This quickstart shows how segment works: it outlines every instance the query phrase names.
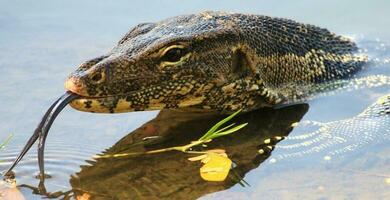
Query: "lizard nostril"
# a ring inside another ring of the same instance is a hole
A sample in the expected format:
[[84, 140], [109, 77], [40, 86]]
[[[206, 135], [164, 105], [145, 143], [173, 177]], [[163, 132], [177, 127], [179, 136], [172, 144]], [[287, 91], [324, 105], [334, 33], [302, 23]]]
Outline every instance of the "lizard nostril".
[[102, 73], [98, 73], [94, 74], [91, 78], [92, 81], [96, 83], [99, 83], [103, 81], [104, 79], [104, 74]]
[[73, 77], [69, 77], [66, 81], [65, 83], [65, 87], [67, 90], [80, 95], [84, 96], [88, 96], [88, 94], [86, 90], [85, 86], [82, 81], [78, 78]]

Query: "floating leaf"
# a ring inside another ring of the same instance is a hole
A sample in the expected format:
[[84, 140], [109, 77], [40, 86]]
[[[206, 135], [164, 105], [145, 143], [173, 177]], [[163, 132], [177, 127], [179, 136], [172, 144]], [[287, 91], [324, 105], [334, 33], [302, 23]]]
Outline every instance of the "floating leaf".
[[203, 179], [207, 181], [224, 181], [228, 175], [231, 168], [232, 162], [227, 156], [214, 153], [206, 153], [207, 157], [206, 158], [202, 160], [202, 162], [206, 160], [208, 161], [200, 168], [200, 174]]
[[207, 156], [207, 154], [204, 154], [199, 156], [188, 158], [189, 161], [199, 161], [205, 159]]

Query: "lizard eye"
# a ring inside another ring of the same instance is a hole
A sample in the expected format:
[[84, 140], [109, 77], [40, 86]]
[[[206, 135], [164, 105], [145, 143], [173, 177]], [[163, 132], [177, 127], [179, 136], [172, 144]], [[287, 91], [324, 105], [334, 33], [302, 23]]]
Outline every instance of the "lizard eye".
[[162, 54], [161, 61], [165, 63], [176, 63], [180, 61], [186, 56], [188, 52], [186, 50], [184, 46], [180, 45], [174, 45], [170, 47], [169, 47], [164, 50]]
[[172, 48], [170, 49], [166, 52], [162, 58], [162, 61], [175, 62], [176, 62], [180, 61], [181, 57], [185, 54], [184, 53], [183, 49], [177, 48]]

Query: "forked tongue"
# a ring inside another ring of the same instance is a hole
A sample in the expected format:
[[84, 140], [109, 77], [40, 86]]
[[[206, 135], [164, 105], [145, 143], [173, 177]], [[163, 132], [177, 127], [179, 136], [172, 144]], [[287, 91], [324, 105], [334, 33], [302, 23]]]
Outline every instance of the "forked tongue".
[[15, 160], [11, 166], [4, 175], [6, 176], [12, 176], [12, 170], [24, 156], [36, 141], [38, 140], [38, 160], [40, 173], [39, 175], [40, 179], [44, 179], [45, 176], [44, 171], [44, 152], [45, 142], [50, 128], [55, 119], [67, 104], [78, 97], [78, 95], [70, 92], [67, 92], [63, 95], [53, 103], [44, 115], [41, 120], [34, 132], [24, 147], [19, 155]]

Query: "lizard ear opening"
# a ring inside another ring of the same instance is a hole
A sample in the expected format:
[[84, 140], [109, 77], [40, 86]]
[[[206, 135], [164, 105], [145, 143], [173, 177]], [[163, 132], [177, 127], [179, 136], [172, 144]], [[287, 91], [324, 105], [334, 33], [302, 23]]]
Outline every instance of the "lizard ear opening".
[[250, 75], [252, 72], [252, 67], [247, 55], [242, 49], [238, 48], [233, 50], [232, 59], [232, 71], [235, 76], [240, 78], [243, 77]]

